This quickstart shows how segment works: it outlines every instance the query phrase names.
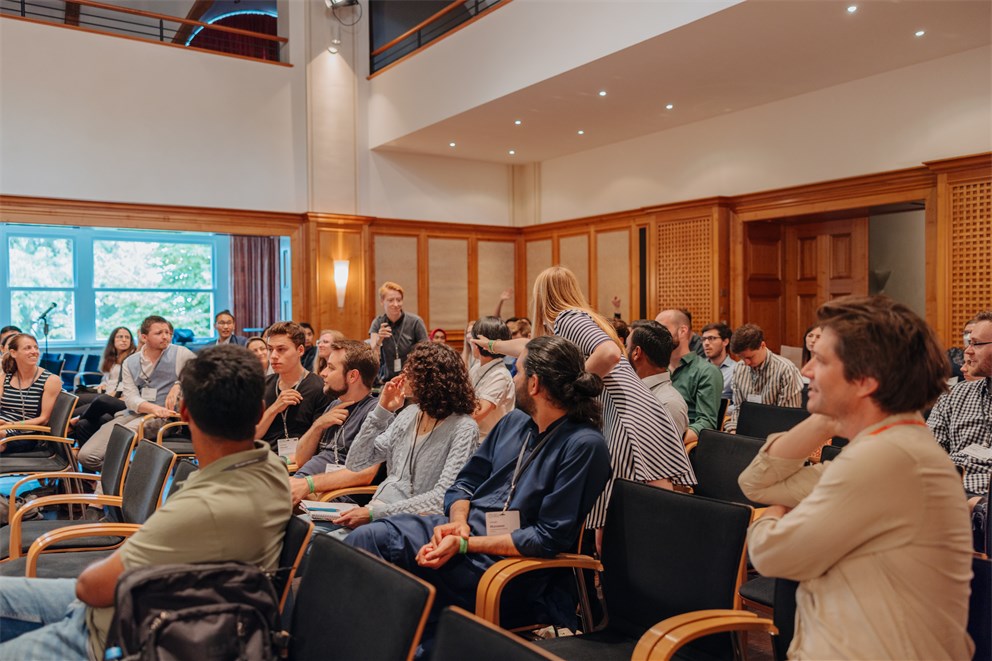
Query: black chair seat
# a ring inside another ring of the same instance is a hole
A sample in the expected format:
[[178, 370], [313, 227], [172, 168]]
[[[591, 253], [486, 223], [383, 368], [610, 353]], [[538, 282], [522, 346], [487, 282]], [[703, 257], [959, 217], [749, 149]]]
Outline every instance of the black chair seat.
[[[39, 558], [36, 575], [40, 578], [78, 578], [85, 568], [96, 561], [112, 556], [113, 550], [98, 551], [63, 553], [50, 553], [42, 554]], [[0, 564], [0, 576], [24, 576], [26, 567], [26, 557], [22, 557]]]
[[48, 453], [48, 456], [38, 457], [29, 457], [19, 453], [11, 456], [0, 456], [0, 473], [11, 474], [26, 474], [36, 472], [49, 472], [62, 471], [67, 468], [67, 461], [63, 458]]
[[740, 587], [739, 592], [740, 596], [748, 600], [770, 608], [774, 607], [774, 601], [775, 579], [762, 576], [758, 576], [746, 582]]
[[[62, 528], [94, 523], [90, 520], [37, 520], [21, 522], [22, 537], [22, 553], [26, 553], [32, 542], [45, 533]], [[95, 537], [76, 539], [65, 542], [57, 543], [48, 548], [111, 547], [122, 541], [120, 537], [109, 536], [99, 536]], [[6, 526], [0, 530], [0, 557], [5, 558], [9, 556], [10, 527]]]
[[580, 637], [568, 636], [537, 641], [534, 642], [540, 648], [570, 661], [609, 661], [614, 659], [626, 661], [630, 659], [637, 644], [637, 638], [629, 638], [607, 631], [585, 634]]

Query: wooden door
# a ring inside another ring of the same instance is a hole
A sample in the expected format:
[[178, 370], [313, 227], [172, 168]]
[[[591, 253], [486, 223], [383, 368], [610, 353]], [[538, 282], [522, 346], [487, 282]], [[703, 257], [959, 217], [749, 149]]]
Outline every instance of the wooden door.
[[745, 225], [744, 266], [744, 289], [743, 322], [757, 324], [764, 332], [768, 346], [777, 352], [783, 339], [783, 293], [783, 226], [776, 222], [752, 222]]
[[815, 321], [817, 307], [824, 302], [844, 295], [868, 295], [868, 218], [854, 218], [812, 223], [792, 222], [785, 226], [785, 303], [784, 307], [785, 329], [784, 343], [802, 347], [804, 330]]

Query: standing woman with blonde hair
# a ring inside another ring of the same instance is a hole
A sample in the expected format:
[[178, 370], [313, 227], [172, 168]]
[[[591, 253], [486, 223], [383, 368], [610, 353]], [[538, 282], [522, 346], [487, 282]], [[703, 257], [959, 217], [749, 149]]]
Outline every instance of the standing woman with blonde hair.
[[[613, 327], [588, 304], [573, 273], [565, 267], [553, 266], [538, 274], [534, 286], [534, 336], [553, 335], [569, 340], [577, 346], [586, 358], [585, 369], [603, 378], [603, 429], [611, 454], [612, 477], [589, 516], [586, 527], [598, 529], [603, 527], [613, 479], [621, 478], [671, 488], [673, 484], [690, 485], [695, 483], [695, 477], [685, 452], [681, 436], [667, 411], [639, 379], [627, 359], [622, 345]], [[495, 340], [481, 337], [472, 341], [491, 352], [518, 356], [528, 339]]]
[[[57, 396], [61, 389], [61, 378], [38, 366], [40, 352], [36, 339], [31, 335], [20, 333], [8, 342], [8, 351], [3, 357], [2, 363], [3, 379], [0, 385], [0, 439], [12, 438], [20, 432], [8, 428], [12, 424], [46, 425], [48, 421]], [[0, 446], [0, 453], [16, 452], [33, 448], [37, 442], [11, 440]]]

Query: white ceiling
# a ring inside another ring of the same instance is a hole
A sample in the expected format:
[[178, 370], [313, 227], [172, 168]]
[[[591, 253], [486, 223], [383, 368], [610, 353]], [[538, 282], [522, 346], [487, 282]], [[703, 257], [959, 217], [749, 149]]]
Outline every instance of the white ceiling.
[[[853, 0], [846, 2], [822, 0], [750, 0], [728, 9], [388, 142], [383, 149], [507, 163], [537, 162], [641, 136], [987, 45], [992, 41], [992, 3], [987, 0]], [[604, 30], [609, 29], [607, 2], [603, 2]], [[853, 14], [846, 10], [853, 3], [859, 7]], [[609, 92], [604, 98], [597, 95], [600, 88]], [[913, 34], [920, 29], [927, 31], [921, 38]], [[448, 147], [450, 141], [457, 142], [457, 151]]]

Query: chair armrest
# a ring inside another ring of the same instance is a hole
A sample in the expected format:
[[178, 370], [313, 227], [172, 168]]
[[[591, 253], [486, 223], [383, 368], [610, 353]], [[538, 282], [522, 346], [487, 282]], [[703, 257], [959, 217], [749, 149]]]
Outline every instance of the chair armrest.
[[603, 567], [599, 561], [589, 556], [576, 554], [560, 554], [553, 558], [514, 557], [505, 559], [496, 563], [485, 572], [477, 587], [476, 606], [476, 615], [499, 627], [500, 611], [500, 603], [502, 592], [509, 581], [519, 576], [533, 571], [556, 568], [586, 569], [596, 571], [602, 571]]
[[36, 499], [26, 504], [13, 513], [10, 519], [9, 544], [9, 557], [13, 559], [21, 556], [21, 523], [26, 512], [50, 505], [63, 504], [80, 504], [122, 506], [122, 498], [118, 496], [87, 494], [62, 494], [53, 496], [47, 496]]
[[10, 500], [8, 512], [12, 514], [16, 509], [16, 495], [21, 486], [32, 481], [43, 479], [63, 479], [68, 478], [84, 480], [97, 481], [102, 477], [98, 474], [74, 472], [40, 472], [33, 473], [17, 481], [12, 487], [9, 496]]
[[188, 426], [188, 423], [181, 421], [177, 421], [173, 422], [167, 423], [160, 428], [157, 437], [157, 444], [162, 445], [166, 430], [177, 428], [183, 426]]
[[347, 487], [324, 492], [319, 494], [317, 499], [321, 502], [328, 502], [340, 497], [354, 495], [372, 495], [376, 492], [377, 487], [373, 485], [361, 486]]
[[685, 444], [685, 451], [687, 455], [693, 449], [698, 445], [698, 440], [696, 441], [691, 441]]
[[691, 612], [668, 618], [654, 625], [639, 639], [630, 661], [670, 661], [679, 649], [694, 640], [711, 634], [734, 631], [765, 632], [775, 635], [779, 632], [770, 619], [757, 617], [754, 613], [746, 611], [716, 609]]
[[6, 424], [4, 429], [8, 430], [25, 431], [33, 431], [46, 434], [50, 434], [51, 430], [50, 426], [44, 425], [36, 425], [21, 423]]
[[39, 555], [45, 552], [46, 548], [57, 543], [73, 539], [100, 536], [109, 536], [128, 537], [134, 534], [140, 528], [140, 524], [116, 523], [94, 523], [62, 528], [41, 535], [29, 548], [26, 561], [25, 572], [25, 577], [36, 577], [37, 564]]
[[74, 386], [78, 387], [82, 385], [82, 381], [83, 377], [88, 376], [96, 376], [102, 378], [103, 374], [99, 372], [83, 371], [79, 371], [75, 373], [74, 380]]
[[72, 445], [76, 443], [75, 439], [55, 436], [44, 434], [19, 434], [17, 435], [0, 439], [0, 447], [12, 441], [30, 440], [39, 441], [54, 442]]

